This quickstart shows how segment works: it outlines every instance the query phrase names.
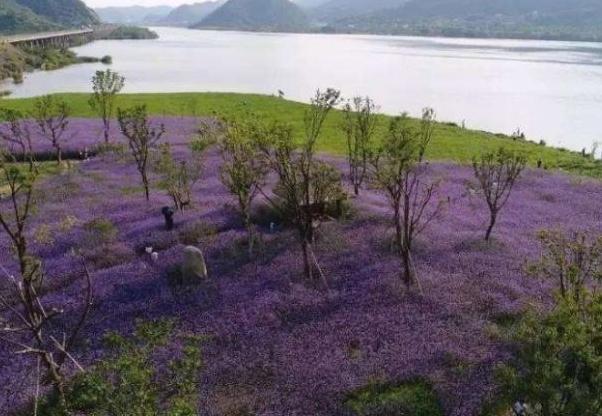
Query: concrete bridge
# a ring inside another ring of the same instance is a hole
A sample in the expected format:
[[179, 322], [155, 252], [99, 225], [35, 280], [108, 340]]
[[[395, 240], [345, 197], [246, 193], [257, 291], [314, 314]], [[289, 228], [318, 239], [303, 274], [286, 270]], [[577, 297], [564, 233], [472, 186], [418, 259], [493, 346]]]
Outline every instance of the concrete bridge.
[[0, 36], [0, 42], [8, 43], [16, 46], [35, 47], [55, 47], [66, 48], [71, 46], [85, 43], [93, 40], [94, 30], [90, 28], [67, 31], [48, 32], [32, 34], [24, 34], [8, 36]]

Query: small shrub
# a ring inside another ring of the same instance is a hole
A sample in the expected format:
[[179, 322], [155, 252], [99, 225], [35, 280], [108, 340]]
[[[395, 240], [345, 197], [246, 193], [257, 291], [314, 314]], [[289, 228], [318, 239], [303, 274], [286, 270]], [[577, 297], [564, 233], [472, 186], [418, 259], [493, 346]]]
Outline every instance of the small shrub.
[[93, 241], [96, 240], [95, 243], [102, 242], [109, 242], [113, 240], [117, 235], [117, 229], [114, 225], [109, 219], [103, 218], [95, 218], [84, 225], [84, 229], [88, 232], [89, 236]]
[[431, 386], [423, 380], [416, 380], [396, 385], [392, 384], [380, 385], [370, 385], [359, 390], [351, 394], [346, 401], [346, 405], [351, 409], [356, 416], [443, 416], [443, 411], [440, 405], [437, 397]]
[[500, 366], [496, 372], [500, 388], [496, 398], [499, 406], [508, 409], [518, 400], [522, 398], [529, 407], [528, 415], [539, 416], [571, 415], [588, 416], [599, 416], [602, 402], [602, 339], [599, 334], [602, 327], [602, 297], [596, 295], [585, 302], [577, 303], [572, 300], [560, 299], [559, 303], [551, 313], [545, 316], [530, 312], [509, 335], [517, 350], [515, 359]]
[[127, 154], [127, 149], [126, 145], [117, 143], [113, 143], [109, 142], [110, 143], [102, 143], [97, 145], [95, 149], [95, 153], [101, 156], [106, 155], [115, 154], [113, 155], [124, 156]]
[[[198, 378], [202, 363], [200, 344], [204, 338], [189, 335], [178, 337], [174, 334], [174, 324], [170, 321], [162, 320], [149, 323], [139, 323], [134, 333], [129, 338], [116, 333], [106, 333], [104, 341], [109, 354], [87, 372], [79, 375], [68, 385], [67, 402], [72, 414], [126, 416], [193, 416], [198, 414]], [[62, 415], [52, 397], [42, 404], [38, 414], [48, 416], [57, 416]], [[157, 362], [155, 351], [170, 344], [172, 359], [167, 363]]]
[[105, 269], [124, 264], [130, 261], [135, 257], [135, 253], [133, 249], [125, 244], [120, 242], [115, 243], [107, 243], [89, 249], [85, 249], [82, 251], [82, 255], [86, 261], [92, 268], [97, 270], [101, 269]]
[[74, 227], [79, 224], [79, 221], [76, 216], [68, 215], [63, 218], [59, 224], [59, 230], [64, 233], [69, 231]]
[[185, 245], [196, 245], [200, 243], [205, 242], [217, 234], [217, 229], [213, 226], [203, 221], [200, 220], [186, 226], [179, 232], [178, 236], [181, 243]]
[[43, 224], [38, 227], [35, 233], [34, 237], [34, 241], [39, 244], [45, 245], [49, 245], [54, 243], [54, 238], [52, 234], [52, 228], [47, 224]]

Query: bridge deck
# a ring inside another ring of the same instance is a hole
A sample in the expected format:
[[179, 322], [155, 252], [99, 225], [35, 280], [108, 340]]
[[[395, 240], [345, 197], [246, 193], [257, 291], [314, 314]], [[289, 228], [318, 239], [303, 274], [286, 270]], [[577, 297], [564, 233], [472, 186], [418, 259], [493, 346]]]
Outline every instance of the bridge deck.
[[84, 29], [82, 30], [60, 31], [51, 32], [47, 32], [32, 34], [24, 34], [8, 36], [0, 36], [0, 42], [14, 43], [29, 42], [40, 40], [46, 40], [56, 38], [89, 34], [93, 33], [93, 29]]

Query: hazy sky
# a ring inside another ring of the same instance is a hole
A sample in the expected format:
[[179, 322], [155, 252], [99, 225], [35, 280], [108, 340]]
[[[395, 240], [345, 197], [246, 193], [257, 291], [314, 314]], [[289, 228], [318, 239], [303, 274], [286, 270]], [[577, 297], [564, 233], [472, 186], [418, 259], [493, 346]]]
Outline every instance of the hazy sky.
[[192, 0], [188, 1], [184, 0], [83, 0], [87, 5], [91, 7], [119, 6], [141, 5], [145, 6], [168, 5], [176, 6], [185, 3], [202, 2], [206, 0]]

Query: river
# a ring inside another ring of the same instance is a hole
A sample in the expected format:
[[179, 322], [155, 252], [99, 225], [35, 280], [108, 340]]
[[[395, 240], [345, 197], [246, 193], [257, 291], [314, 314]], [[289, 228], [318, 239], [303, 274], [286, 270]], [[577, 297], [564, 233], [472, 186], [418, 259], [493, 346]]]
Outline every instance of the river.
[[[152, 28], [160, 34], [159, 40], [123, 41], [99, 41], [73, 49], [80, 55], [95, 56], [112, 55], [114, 63], [111, 68], [127, 76], [126, 92], [161, 92], [212, 91], [275, 94], [281, 89], [289, 99], [307, 101], [317, 88], [336, 87], [346, 96], [367, 95], [376, 101], [383, 112], [394, 114], [404, 111], [416, 116], [424, 106], [434, 107], [440, 120], [463, 123], [468, 127], [509, 134], [519, 128], [533, 141], [545, 140], [549, 144], [578, 150], [591, 147], [602, 136], [602, 78], [602, 43], [400, 37], [356, 35], [282, 34], [204, 31], [172, 28]], [[27, 97], [53, 92], [85, 92], [90, 90], [90, 79], [95, 70], [103, 68], [103, 64], [81, 64], [56, 71], [28, 74], [23, 85], [9, 86], [15, 97]]]

